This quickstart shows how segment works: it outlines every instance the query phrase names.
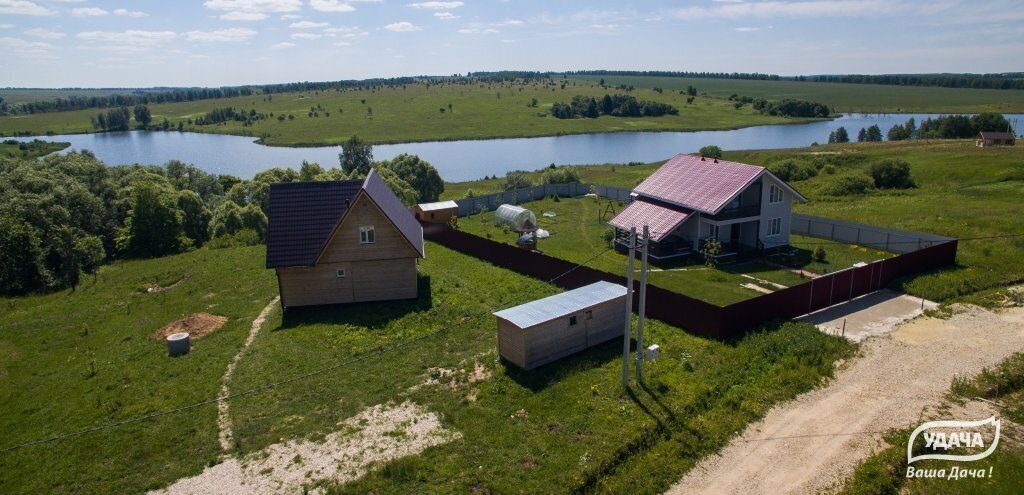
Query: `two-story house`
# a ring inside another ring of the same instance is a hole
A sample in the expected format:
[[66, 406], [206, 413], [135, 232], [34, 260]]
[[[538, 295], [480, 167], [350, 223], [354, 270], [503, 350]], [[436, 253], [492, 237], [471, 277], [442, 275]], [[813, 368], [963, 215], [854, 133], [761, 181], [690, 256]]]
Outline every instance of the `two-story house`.
[[722, 254], [778, 248], [788, 245], [792, 201], [806, 201], [805, 197], [763, 167], [680, 153], [669, 160], [633, 190], [631, 203], [608, 223], [623, 232], [635, 226], [639, 233], [645, 224], [650, 228], [652, 245], [649, 254], [655, 259], [666, 259], [685, 256], [700, 250], [705, 240], [713, 238], [722, 243]]
[[417, 260], [424, 256], [423, 228], [372, 168], [364, 180], [283, 183], [271, 184], [267, 240], [266, 266], [276, 270], [283, 307], [417, 298]]

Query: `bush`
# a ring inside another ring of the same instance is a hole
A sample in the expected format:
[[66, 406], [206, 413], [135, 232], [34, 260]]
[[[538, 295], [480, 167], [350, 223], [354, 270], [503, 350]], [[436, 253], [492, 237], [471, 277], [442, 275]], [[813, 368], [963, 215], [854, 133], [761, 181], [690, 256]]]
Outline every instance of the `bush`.
[[882, 189], [904, 189], [916, 187], [915, 183], [911, 177], [909, 164], [905, 161], [897, 159], [886, 159], [872, 164], [869, 172], [874, 181], [875, 187]]
[[831, 196], [838, 196], [857, 195], [864, 194], [873, 187], [872, 182], [868, 177], [861, 175], [844, 175], [836, 177], [821, 190], [823, 194]]
[[723, 152], [719, 146], [715, 145], [707, 145], [699, 149], [699, 155], [712, 158], [722, 158]]
[[577, 168], [570, 166], [564, 166], [566, 167], [554, 168], [550, 168], [544, 171], [541, 181], [542, 184], [559, 184], [576, 182], [580, 182], [580, 178]]
[[254, 229], [242, 229], [232, 234], [215, 237], [206, 244], [209, 249], [215, 249], [235, 247], [252, 246], [258, 245], [262, 243], [260, 236]]
[[819, 245], [813, 250], [812, 255], [812, 259], [817, 262], [825, 262], [827, 255], [827, 253], [824, 247]]
[[500, 180], [499, 186], [503, 191], [531, 187], [534, 185], [525, 171], [511, 171], [506, 174], [506, 176]]
[[767, 169], [782, 180], [787, 182], [792, 181], [802, 181], [817, 176], [818, 172], [814, 165], [803, 162], [797, 162], [790, 160], [770, 165]]

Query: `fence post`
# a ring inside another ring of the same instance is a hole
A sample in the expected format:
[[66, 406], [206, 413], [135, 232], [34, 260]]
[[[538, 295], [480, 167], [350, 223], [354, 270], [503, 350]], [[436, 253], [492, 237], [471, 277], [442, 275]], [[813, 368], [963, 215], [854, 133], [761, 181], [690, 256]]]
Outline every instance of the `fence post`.
[[886, 237], [885, 250], [888, 251], [890, 250], [890, 239], [891, 233], [887, 231], [886, 233]]

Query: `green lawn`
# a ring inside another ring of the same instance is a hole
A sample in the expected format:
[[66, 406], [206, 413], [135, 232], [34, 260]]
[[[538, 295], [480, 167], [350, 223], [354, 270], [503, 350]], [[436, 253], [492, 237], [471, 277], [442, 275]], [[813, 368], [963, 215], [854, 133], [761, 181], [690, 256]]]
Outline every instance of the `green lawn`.
[[[603, 76], [607, 85], [614, 86], [625, 84], [641, 88], [661, 87], [666, 92], [684, 90], [691, 85], [710, 96], [725, 98], [733, 94], [776, 100], [787, 98], [810, 100], [828, 104], [840, 112], [897, 113], [976, 113], [989, 111], [1015, 113], [1024, 112], [1024, 91], [1010, 90], [927, 87], [884, 85], [752, 80], [624, 76]], [[582, 82], [597, 83], [601, 76], [574, 76], [569, 78]]]
[[[421, 297], [418, 301], [331, 307], [282, 314], [275, 310], [249, 353], [242, 359], [230, 385], [235, 392], [330, 365], [381, 347], [427, 335], [415, 344], [334, 371], [234, 400], [231, 404], [238, 453], [252, 452], [287, 438], [319, 438], [336, 428], [336, 423], [371, 405], [410, 399], [443, 417], [445, 427], [463, 434], [461, 439], [389, 465], [348, 486], [327, 488], [352, 493], [449, 493], [485, 489], [493, 491], [597, 491], [657, 493], [771, 407], [821, 383], [837, 359], [851, 357], [853, 346], [802, 323], [768, 327], [735, 342], [724, 343], [692, 336], [656, 321], [649, 321], [646, 336], [663, 347], [662, 359], [648, 365], [646, 382], [627, 395], [619, 390], [619, 342], [613, 342], [526, 374], [497, 360], [495, 324], [490, 309], [559, 292], [555, 287], [430, 244], [421, 266]], [[263, 268], [263, 247], [197, 251], [155, 260], [122, 262], [102, 268], [96, 281], [88, 280], [74, 292], [0, 300], [4, 308], [0, 323], [0, 447], [162, 411], [214, 397], [227, 364], [240, 347], [253, 317], [277, 293], [273, 273]], [[199, 472], [218, 459], [215, 407], [208, 405], [182, 413], [0, 454], [0, 493], [138, 493]], [[155, 329], [183, 315], [202, 311], [229, 316], [227, 327], [196, 341], [187, 357], [168, 359], [164, 343], [148, 338]], [[428, 368], [472, 369], [479, 361], [491, 376], [472, 384], [413, 387], [429, 378]], [[479, 312], [486, 316], [428, 337], [435, 330]], [[182, 281], [161, 293], [146, 290]]]
[[[370, 90], [313, 91], [150, 105], [153, 123], [160, 123], [166, 118], [175, 127], [183, 121], [185, 130], [259, 137], [268, 145], [290, 146], [338, 144], [352, 135], [357, 135], [372, 143], [380, 143], [538, 136], [603, 132], [642, 131], [678, 131], [728, 129], [767, 124], [801, 123], [809, 120], [762, 115], [749, 108], [735, 109], [732, 102], [715, 98], [699, 98], [692, 104], [687, 104], [685, 96], [674, 93], [658, 93], [652, 90], [639, 90], [631, 93], [638, 98], [672, 104], [680, 110], [677, 116], [625, 118], [606, 116], [595, 119], [559, 119], [542, 115], [556, 102], [568, 102], [576, 95], [602, 96], [613, 91], [570, 82], [565, 88], [537, 83], [506, 85], [412, 84], [401, 87]], [[90, 120], [100, 109], [0, 117], [0, 135], [28, 132], [35, 134], [93, 132]], [[246, 128], [241, 122], [199, 126], [186, 123], [211, 110], [228, 106], [247, 111], [252, 110], [274, 116]], [[538, 101], [537, 107], [529, 106], [535, 97]], [[285, 116], [285, 121], [278, 121], [277, 116]]]
[[29, 143], [15, 144], [0, 143], [0, 157], [7, 157], [27, 159], [35, 158], [65, 149], [71, 145], [67, 142], [58, 142], [34, 141]]
[[[775, 290], [779, 288], [742, 276], [742, 274], [788, 286], [796, 285], [807, 281], [789, 271], [754, 262], [722, 265], [721, 269], [709, 269], [699, 262], [691, 261], [653, 263], [648, 279], [650, 284], [722, 306], [758, 296], [762, 293], [742, 286], [751, 283]], [[536, 213], [540, 227], [552, 233], [551, 237], [539, 240], [538, 249], [549, 255], [575, 262], [582, 262], [607, 249], [609, 245], [602, 236], [612, 228], [606, 224], [611, 214], [602, 221], [598, 215], [607, 207], [608, 201], [589, 198], [568, 198], [555, 201], [550, 197], [542, 200], [528, 202], [521, 205]], [[517, 235], [494, 225], [494, 212], [486, 212], [460, 219], [459, 228], [464, 231], [500, 242], [514, 243]], [[626, 272], [627, 256], [614, 251], [608, 251], [588, 265], [610, 273], [622, 274]], [[556, 212], [555, 218], [543, 217], [542, 212]], [[613, 201], [615, 211], [621, 211], [623, 205]], [[637, 261], [635, 271], [638, 277], [641, 269]]]

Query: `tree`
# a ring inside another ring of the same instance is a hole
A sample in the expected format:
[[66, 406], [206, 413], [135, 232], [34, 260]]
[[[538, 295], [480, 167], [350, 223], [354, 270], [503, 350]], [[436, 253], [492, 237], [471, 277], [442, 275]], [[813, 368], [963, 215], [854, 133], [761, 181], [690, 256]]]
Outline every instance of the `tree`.
[[713, 269], [717, 267], [717, 255], [720, 254], [722, 247], [721, 243], [718, 239], [710, 238], [704, 241], [700, 251], [704, 259], [706, 267]]
[[910, 174], [910, 167], [909, 163], [903, 160], [890, 158], [872, 164], [869, 173], [873, 179], [875, 187], [881, 189], [885, 188], [890, 189], [904, 189], [917, 187]]
[[151, 113], [148, 107], [144, 105], [136, 105], [133, 110], [135, 119], [138, 124], [140, 128], [147, 128], [151, 120]]
[[209, 238], [209, 226], [212, 216], [202, 199], [196, 192], [189, 190], [183, 190], [178, 192], [177, 199], [177, 204], [183, 215], [183, 227], [185, 236], [191, 239], [194, 246], [200, 246], [206, 242]]
[[895, 124], [888, 132], [886, 138], [890, 141], [899, 141], [909, 139], [910, 135], [905, 126], [900, 124]]
[[176, 196], [171, 189], [153, 182], [142, 181], [134, 185], [130, 201], [131, 209], [117, 240], [118, 250], [131, 257], [155, 257], [180, 252], [189, 246], [190, 242], [184, 233], [183, 214], [176, 204]]
[[429, 162], [422, 160], [418, 155], [402, 154], [389, 161], [380, 162], [381, 167], [389, 168], [415, 191], [419, 202], [434, 202], [438, 200], [440, 195], [444, 190], [444, 182], [436, 169]]
[[239, 205], [232, 200], [228, 199], [220, 203], [215, 209], [209, 225], [209, 233], [211, 238], [215, 238], [236, 233], [243, 228], [242, 209]]
[[417, 192], [406, 182], [388, 167], [381, 167], [376, 171], [380, 177], [392, 190], [405, 206], [409, 206], [416, 205], [418, 198]]
[[719, 146], [715, 145], [708, 145], [700, 148], [699, 152], [701, 156], [713, 158], [721, 158], [723, 154], [722, 150]]
[[1008, 122], [1002, 114], [991, 112], [987, 112], [978, 114], [971, 118], [971, 124], [974, 134], [982, 132], [1012, 132], [1013, 130]]
[[44, 289], [51, 283], [51, 275], [45, 266], [39, 233], [35, 228], [12, 216], [0, 216], [0, 293], [7, 295], [20, 295]]
[[317, 163], [310, 163], [304, 160], [300, 168], [298, 179], [301, 181], [313, 181], [324, 172], [323, 168]]
[[254, 230], [261, 241], [265, 239], [268, 223], [267, 217], [259, 207], [255, 205], [248, 205], [240, 209], [240, 216], [243, 229], [249, 229]]
[[857, 138], [857, 142], [864, 142], [867, 140], [867, 136], [865, 128], [861, 128], [858, 134]]
[[342, 168], [348, 175], [355, 171], [360, 175], [365, 176], [373, 164], [372, 145], [366, 143], [357, 136], [354, 135], [341, 145], [342, 151], [339, 155], [339, 161]]
[[845, 127], [840, 126], [840, 127], [836, 129], [835, 134], [835, 143], [847, 143], [850, 141], [848, 133]]
[[882, 141], [882, 134], [880, 129], [878, 125], [873, 125], [867, 128], [865, 140], [869, 142], [877, 142]]
[[530, 187], [532, 187], [533, 183], [525, 171], [510, 171], [499, 181], [499, 188], [504, 191]]

